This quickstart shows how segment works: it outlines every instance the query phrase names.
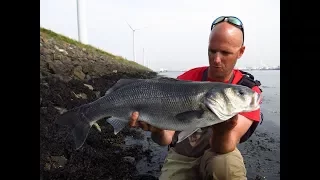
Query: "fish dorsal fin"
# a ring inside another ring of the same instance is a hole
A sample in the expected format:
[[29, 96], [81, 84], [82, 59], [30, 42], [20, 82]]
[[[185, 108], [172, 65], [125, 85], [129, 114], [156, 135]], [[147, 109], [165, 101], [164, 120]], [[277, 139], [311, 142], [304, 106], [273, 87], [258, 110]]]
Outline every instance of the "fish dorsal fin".
[[119, 80], [111, 87], [106, 91], [105, 95], [106, 95], [114, 91], [115, 91], [120, 88], [124, 86], [132, 83], [137, 81], [137, 79], [121, 79]]
[[179, 81], [179, 79], [169, 77], [159, 76], [154, 78], [152, 79], [154, 79], [162, 81]]
[[190, 80], [182, 80], [174, 78], [169, 77], [159, 76], [160, 77], [156, 77], [152, 79], [163, 81], [180, 82], [178, 81], [189, 82], [194, 82]]

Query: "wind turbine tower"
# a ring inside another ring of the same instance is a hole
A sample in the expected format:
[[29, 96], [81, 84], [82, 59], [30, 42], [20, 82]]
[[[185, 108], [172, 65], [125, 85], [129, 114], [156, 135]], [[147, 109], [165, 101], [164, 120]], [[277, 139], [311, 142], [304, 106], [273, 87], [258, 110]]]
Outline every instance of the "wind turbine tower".
[[144, 48], [143, 49], [143, 66], [145, 66], [145, 61]]
[[131, 25], [126, 21], [126, 22], [132, 31], [133, 33], [133, 61], [136, 62], [135, 47], [135, 31], [140, 30], [146, 28], [146, 27], [143, 28], [133, 29]]
[[87, 28], [86, 19], [86, 0], [77, 0], [77, 14], [78, 32], [78, 39], [81, 43], [86, 44], [88, 44], [87, 35], [87, 31], [86, 26]]

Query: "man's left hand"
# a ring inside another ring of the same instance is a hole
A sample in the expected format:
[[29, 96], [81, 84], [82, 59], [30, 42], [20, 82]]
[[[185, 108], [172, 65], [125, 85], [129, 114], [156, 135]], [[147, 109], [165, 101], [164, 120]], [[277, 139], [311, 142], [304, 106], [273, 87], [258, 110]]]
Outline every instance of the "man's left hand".
[[229, 132], [237, 125], [238, 119], [238, 115], [235, 115], [235, 116], [228, 120], [224, 122], [217, 124], [216, 124], [212, 126], [212, 130], [220, 134], [224, 134]]
[[217, 153], [225, 153], [230, 152], [234, 150], [238, 140], [238, 138], [234, 135], [233, 130], [236, 126], [238, 123], [238, 115], [237, 115], [226, 121], [212, 126], [212, 129], [213, 133], [211, 138], [210, 139], [210, 144], [212, 151], [216, 152]]

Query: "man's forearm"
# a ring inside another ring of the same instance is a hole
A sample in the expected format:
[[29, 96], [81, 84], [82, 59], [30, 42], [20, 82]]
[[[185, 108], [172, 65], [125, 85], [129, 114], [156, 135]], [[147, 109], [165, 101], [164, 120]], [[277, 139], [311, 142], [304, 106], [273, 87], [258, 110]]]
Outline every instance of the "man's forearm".
[[212, 151], [217, 152], [215, 153], [223, 154], [231, 152], [235, 149], [239, 141], [239, 138], [235, 135], [232, 133], [228, 134], [220, 135], [216, 135], [218, 134], [212, 136], [211, 143], [211, 147]]
[[152, 134], [151, 132], [151, 139], [156, 143], [162, 146], [164, 145], [161, 143], [161, 138], [163, 135], [162, 134], [164, 133], [159, 132], [155, 133], [157, 132], [153, 132]]

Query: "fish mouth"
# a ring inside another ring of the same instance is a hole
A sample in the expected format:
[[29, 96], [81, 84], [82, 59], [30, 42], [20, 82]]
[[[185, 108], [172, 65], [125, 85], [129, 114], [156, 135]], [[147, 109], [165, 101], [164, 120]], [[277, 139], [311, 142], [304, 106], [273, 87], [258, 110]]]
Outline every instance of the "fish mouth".
[[256, 100], [257, 104], [260, 104], [262, 101], [262, 95], [258, 93], [257, 92], [257, 97], [256, 95], [257, 99], [257, 102]]
[[258, 95], [258, 102], [260, 103], [262, 100], [262, 96], [258, 93], [257, 97]]
[[256, 92], [255, 91], [255, 97], [254, 95], [253, 99], [251, 103], [251, 106], [256, 107], [256, 109], [258, 109], [262, 101], [262, 95]]

